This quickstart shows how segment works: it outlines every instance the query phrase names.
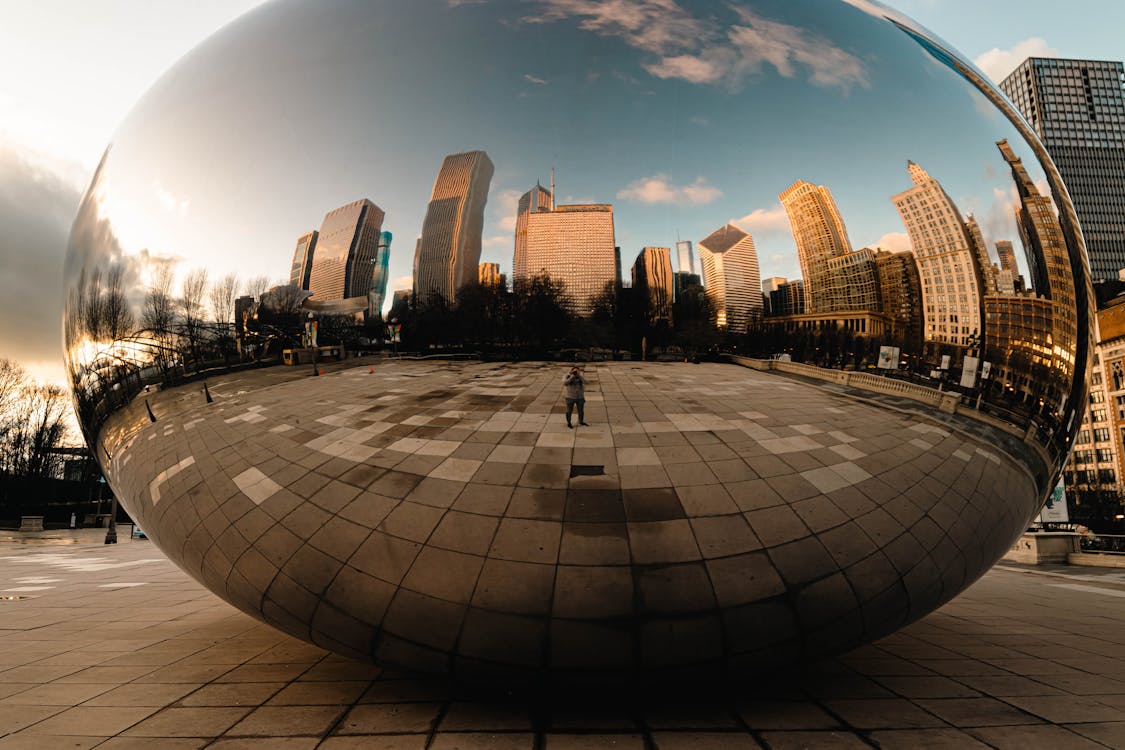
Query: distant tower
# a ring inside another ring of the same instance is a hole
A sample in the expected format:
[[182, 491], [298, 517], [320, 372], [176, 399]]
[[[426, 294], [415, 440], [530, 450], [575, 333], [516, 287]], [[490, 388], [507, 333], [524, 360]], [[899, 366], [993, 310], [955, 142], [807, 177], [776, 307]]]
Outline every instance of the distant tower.
[[565, 284], [565, 292], [571, 299], [572, 311], [585, 316], [592, 311], [594, 298], [605, 290], [606, 285], [616, 280], [618, 271], [612, 205], [602, 204], [556, 206], [553, 211], [528, 214], [527, 249], [527, 278], [545, 274]]
[[553, 198], [552, 193], [537, 183], [535, 188], [527, 192], [519, 199], [516, 222], [513, 267], [513, 278], [522, 280], [527, 278], [527, 237], [528, 217], [530, 213], [542, 211], [551, 211], [553, 207]]
[[500, 273], [500, 265], [497, 263], [481, 263], [478, 267], [478, 281], [481, 286], [502, 286], [506, 284], [506, 280], [504, 275]]
[[891, 198], [909, 234], [920, 276], [925, 313], [925, 340], [967, 347], [974, 343], [982, 333], [982, 297], [975, 265], [978, 261], [964, 221], [958, 209], [939, 183], [917, 164], [910, 161], [907, 168], [915, 187]]
[[1092, 278], [1115, 280], [1125, 263], [1125, 151], [1125, 66], [1120, 62], [1047, 58], [1028, 58], [999, 85], [1036, 131], [1058, 168], [1072, 198], [1086, 243]]
[[753, 239], [750, 235], [732, 224], [728, 224], [697, 243], [704, 277], [707, 296], [711, 299], [716, 311], [718, 325], [735, 332], [742, 332], [752, 320], [761, 316], [763, 309], [759, 263]]
[[326, 214], [317, 237], [308, 287], [315, 301], [321, 302], [366, 296], [371, 288], [373, 267], [378, 249], [384, 212], [369, 200], [363, 199], [345, 205]]
[[650, 317], [654, 319], [670, 319], [674, 290], [670, 248], [662, 247], [644, 247], [637, 257], [632, 268], [633, 288], [645, 296]]
[[996, 275], [996, 270], [989, 255], [987, 245], [980, 227], [974, 216], [971, 214], [966, 217], [966, 227], [972, 246], [974, 254], [977, 259], [977, 266], [982, 274], [980, 280], [983, 294], [996, 294], [998, 289]]
[[290, 284], [302, 290], [308, 290], [312, 268], [315, 248], [319, 233], [315, 230], [301, 236], [297, 241], [291, 268]]
[[677, 270], [679, 273], [694, 274], [696, 273], [693, 254], [693, 243], [689, 240], [676, 241], [677, 264], [678, 266]]
[[892, 331], [898, 343], [908, 352], [918, 352], [922, 349], [924, 332], [924, 316], [920, 275], [913, 253], [909, 251], [895, 253], [879, 250], [875, 255], [884, 313], [891, 319]]
[[418, 295], [424, 299], [437, 292], [452, 304], [460, 287], [477, 279], [484, 211], [494, 167], [484, 151], [470, 151], [446, 156], [435, 181], [417, 250], [415, 284]]

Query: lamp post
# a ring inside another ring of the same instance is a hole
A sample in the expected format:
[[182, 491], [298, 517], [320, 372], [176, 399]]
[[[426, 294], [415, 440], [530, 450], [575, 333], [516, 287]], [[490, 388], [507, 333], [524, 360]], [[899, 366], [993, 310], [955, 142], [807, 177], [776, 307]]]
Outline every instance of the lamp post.
[[[111, 510], [107, 528], [107, 532], [104, 540], [104, 544], [117, 544], [116, 520], [117, 506], [117, 499], [115, 494], [111, 494]], [[101, 497], [106, 481], [104, 475], [99, 478], [99, 504], [100, 506]]]

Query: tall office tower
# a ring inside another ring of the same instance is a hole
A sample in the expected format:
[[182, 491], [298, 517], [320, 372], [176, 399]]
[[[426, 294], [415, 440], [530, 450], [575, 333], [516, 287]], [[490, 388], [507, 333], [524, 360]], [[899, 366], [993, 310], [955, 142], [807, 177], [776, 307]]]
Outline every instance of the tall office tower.
[[976, 260], [965, 224], [958, 209], [939, 183], [917, 164], [910, 161], [907, 168], [915, 187], [892, 197], [910, 238], [921, 278], [926, 340], [966, 347], [976, 343], [983, 332], [981, 316], [981, 295], [977, 280]]
[[1000, 86], [1034, 128], [1056, 164], [1072, 198], [1085, 239], [1093, 279], [1116, 280], [1119, 268], [1125, 267], [1125, 154], [1125, 66], [1120, 62], [1061, 59], [1029, 58], [1004, 80]]
[[500, 265], [497, 263], [481, 263], [478, 267], [478, 280], [480, 285], [489, 287], [500, 286], [506, 281], [504, 275], [500, 273]]
[[[1007, 240], [996, 241], [995, 245], [1000, 263], [1000, 270], [997, 276], [997, 282], [999, 287], [1001, 283], [999, 275], [1006, 271], [1009, 272], [1012, 285], [1015, 291], [1022, 291], [1025, 285], [1023, 277], [1020, 273], [1017, 265], [1016, 256], [1012, 242]], [[1004, 293], [1002, 289], [1000, 293]]]
[[1016, 210], [1017, 225], [1029, 261], [1031, 280], [1035, 294], [1054, 302], [1052, 329], [1052, 335], [1056, 360], [1055, 365], [1069, 372], [1074, 363], [1067, 353], [1073, 351], [1077, 341], [1077, 300], [1065, 238], [1051, 199], [1041, 194], [1022, 163], [1005, 139], [996, 144], [1011, 168], [1021, 203]]
[[477, 281], [484, 211], [494, 167], [484, 151], [471, 151], [446, 156], [435, 181], [416, 254], [415, 284], [418, 295], [424, 298], [436, 293], [451, 303], [455, 301], [458, 290], [467, 283]]
[[594, 298], [604, 291], [607, 283], [616, 282], [619, 277], [619, 262], [616, 250], [612, 205], [603, 204], [556, 206], [553, 211], [529, 213], [528, 218], [526, 271], [529, 278], [546, 274], [554, 280], [563, 282], [574, 313], [585, 315], [592, 312]]
[[638, 255], [632, 268], [632, 276], [633, 288], [645, 296], [646, 307], [652, 317], [670, 319], [674, 290], [670, 248], [660, 247], [645, 247]]
[[290, 284], [302, 290], [308, 290], [315, 248], [319, 232], [314, 230], [301, 236], [297, 241], [291, 268]]
[[806, 309], [808, 313], [827, 313], [846, 309], [832, 296], [840, 290], [840, 282], [829, 278], [831, 274], [827, 265], [830, 259], [849, 254], [852, 249], [844, 223], [829, 189], [799, 180], [778, 196], [788, 216], [797, 249], [807, 296]]
[[767, 315], [774, 315], [779, 314], [774, 310], [772, 302], [772, 294], [783, 284], [787, 283], [787, 279], [783, 277], [773, 277], [763, 280], [762, 289], [764, 304], [764, 313]]
[[865, 248], [860, 250], [829, 258], [827, 264], [826, 285], [821, 296], [828, 304], [828, 311], [866, 311], [877, 312], [882, 310], [882, 303], [874, 249]]
[[892, 329], [901, 346], [908, 351], [915, 352], [921, 350], [924, 333], [924, 317], [920, 275], [913, 253], [908, 251], [895, 253], [879, 250], [875, 255], [883, 306], [882, 312], [892, 320]]
[[805, 295], [804, 284], [801, 278], [779, 284], [776, 289], [772, 289], [769, 293], [771, 314], [775, 316], [783, 316], [800, 315], [805, 313]]
[[981, 276], [978, 280], [982, 290], [982, 294], [993, 294], [997, 293], [996, 271], [989, 255], [987, 245], [978, 222], [973, 215], [969, 214], [966, 218], [966, 228]]
[[386, 294], [389, 277], [389, 261], [390, 249], [393, 236], [390, 231], [381, 231], [372, 274], [371, 288], [368, 293], [369, 303], [368, 308], [371, 313], [380, 313], [386, 300]]
[[760, 318], [763, 310], [759, 264], [754, 242], [750, 235], [732, 224], [727, 224], [697, 243], [707, 294], [715, 307], [718, 325], [740, 334], [754, 318]]
[[319, 231], [310, 276], [309, 289], [315, 302], [322, 302], [367, 296], [372, 284], [372, 271], [378, 249], [384, 212], [370, 200], [362, 199], [345, 205], [326, 214]]
[[999, 269], [996, 274], [997, 284], [997, 294], [1003, 296], [1011, 296], [1017, 294], [1017, 286], [1016, 279], [1010, 270], [1003, 269]]
[[678, 273], [696, 274], [693, 253], [693, 246], [690, 240], [676, 241], [677, 266]]
[[551, 192], [537, 183], [535, 187], [519, 198], [517, 213], [515, 233], [515, 241], [513, 265], [513, 279], [525, 280], [528, 276], [527, 265], [527, 238], [528, 214], [536, 212], [553, 210], [553, 197]]

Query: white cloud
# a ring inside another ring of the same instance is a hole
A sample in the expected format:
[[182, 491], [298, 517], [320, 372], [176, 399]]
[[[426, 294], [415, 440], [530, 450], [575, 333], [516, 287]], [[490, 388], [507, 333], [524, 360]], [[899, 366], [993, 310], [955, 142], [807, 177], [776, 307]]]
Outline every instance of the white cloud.
[[912, 250], [912, 245], [908, 235], [902, 232], [891, 232], [884, 235], [868, 246], [892, 252], [903, 252]]
[[539, 85], [545, 85], [549, 82], [544, 79], [529, 73], [524, 75], [524, 79], [531, 83]]
[[859, 58], [833, 44], [829, 39], [793, 25], [767, 19], [746, 9], [735, 8], [739, 21], [729, 25], [710, 19], [698, 19], [673, 0], [542, 0], [543, 13], [523, 20], [532, 24], [577, 18], [579, 28], [604, 36], [620, 38], [631, 46], [657, 57], [642, 66], [652, 76], [662, 79], [675, 79], [697, 84], [713, 84], [724, 82], [731, 86], [738, 86], [745, 77], [759, 73], [765, 65], [772, 66], [782, 77], [794, 77], [802, 70], [814, 85], [839, 88], [846, 93], [857, 85], [867, 87], [869, 83], [866, 67]]
[[512, 234], [506, 234], [502, 235], [494, 235], [486, 237], [482, 239], [482, 247], [487, 248], [502, 248], [506, 246], [510, 249], [514, 248], [514, 238]]
[[1056, 49], [1050, 47], [1046, 40], [1040, 37], [1032, 37], [1018, 43], [1009, 49], [1003, 50], [998, 48], [994, 48], [982, 54], [975, 59], [975, 64], [979, 68], [994, 81], [998, 83], [1008, 76], [1012, 72], [1028, 57], [1057, 57], [1059, 53]]
[[619, 199], [651, 204], [702, 205], [710, 203], [723, 196], [722, 191], [708, 183], [704, 177], [699, 177], [688, 185], [678, 186], [666, 174], [658, 174], [654, 176], [638, 179], [616, 193]]
[[178, 198], [170, 191], [163, 187], [159, 181], [155, 181], [152, 186], [155, 194], [159, 202], [165, 210], [185, 215], [190, 205], [190, 201]]
[[413, 279], [412, 275], [404, 275], [396, 278], [392, 280], [390, 286], [392, 291], [407, 290], [411, 290], [413, 287]]
[[494, 194], [494, 214], [496, 226], [501, 229], [514, 233], [517, 219], [519, 199], [524, 193], [513, 189], [504, 189]]
[[764, 235], [787, 233], [791, 229], [787, 214], [782, 206], [779, 204], [768, 209], [757, 209], [740, 218], [732, 219], [731, 223], [757, 237]]

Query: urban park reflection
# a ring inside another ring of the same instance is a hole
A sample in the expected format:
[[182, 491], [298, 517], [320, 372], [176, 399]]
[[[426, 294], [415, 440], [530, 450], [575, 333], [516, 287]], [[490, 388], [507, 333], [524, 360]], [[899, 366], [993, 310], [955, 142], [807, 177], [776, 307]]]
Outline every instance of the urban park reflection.
[[[873, 2], [805, 3], [626, 2], [625, 17], [564, 0], [530, 2], [375, 4], [318, 12], [297, 2], [272, 5], [244, 17], [177, 64], [137, 107], [106, 152], [77, 214], [68, 255], [65, 336], [72, 391], [85, 435], [129, 511], [167, 554], [222, 596], [268, 622], [343, 653], [481, 680], [583, 671], [609, 678], [658, 671], [653, 642], [683, 657], [677, 664], [725, 674], [837, 651], [888, 632], [954, 596], [998, 559], [1056, 485], [1086, 399], [1091, 297], [1081, 235], [1064, 185], [1027, 125], [982, 76], [926, 31]], [[600, 601], [541, 608], [480, 600], [484, 580], [503, 559], [511, 567], [496, 588], [518, 588], [549, 567], [615, 581], [622, 572], [639, 599], [621, 611]], [[553, 435], [544, 415], [562, 408], [527, 396], [540, 361], [587, 361], [606, 409], [597, 440]], [[694, 507], [668, 453], [642, 462], [668, 472], [667, 485], [628, 478], [637, 452], [683, 444], [731, 504], [724, 513]], [[592, 660], [581, 668], [550, 652], [515, 662], [489, 648], [517, 631], [535, 641], [560, 624], [593, 628]], [[518, 521], [564, 539], [553, 557], [513, 557], [497, 549], [505, 524]], [[439, 553], [463, 556], [482, 581], [458, 595], [420, 578]], [[817, 438], [849, 403], [870, 410], [873, 446]], [[786, 424], [756, 384], [840, 402]], [[634, 550], [612, 565], [600, 554], [567, 560], [565, 535], [582, 531]], [[724, 632], [722, 653], [692, 657], [711, 630], [654, 640], [649, 630], [689, 619]], [[499, 488], [563, 504], [557, 515], [480, 505]], [[481, 617], [509, 618], [463, 642], [420, 635], [431, 615], [468, 634]], [[701, 529], [719, 519], [757, 541], [716, 553]], [[420, 537], [390, 519], [423, 508], [442, 510]], [[767, 565], [778, 584], [731, 598], [723, 588], [761, 580], [748, 563]], [[827, 537], [852, 525], [864, 552], [837, 553]], [[608, 387], [618, 378], [674, 389], [661, 398]], [[693, 553], [673, 554], [672, 525], [690, 522]], [[783, 550], [816, 544], [801, 555], [813, 573], [788, 573]], [[796, 536], [755, 513], [800, 513]], [[804, 515], [810, 496], [801, 481], [841, 519]], [[320, 118], [291, 111], [299, 100], [334, 114], [331, 133]], [[757, 637], [792, 648], [741, 650], [730, 644]], [[322, 59], [295, 39], [340, 42]], [[896, 534], [865, 527], [877, 511], [894, 520]], [[678, 499], [674, 516], [645, 515], [670, 497]], [[501, 524], [493, 546], [475, 541], [486, 524]], [[598, 521], [571, 515], [597, 497]], [[349, 389], [357, 373], [373, 375], [362, 395]], [[236, 49], [257, 50], [260, 62], [235, 61]], [[653, 594], [655, 572], [679, 581]], [[609, 653], [622, 647], [639, 656], [618, 664]], [[557, 481], [536, 466], [570, 466]], [[699, 583], [675, 576], [707, 570]]]

